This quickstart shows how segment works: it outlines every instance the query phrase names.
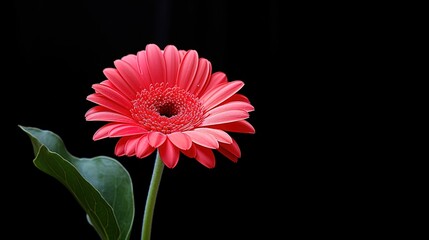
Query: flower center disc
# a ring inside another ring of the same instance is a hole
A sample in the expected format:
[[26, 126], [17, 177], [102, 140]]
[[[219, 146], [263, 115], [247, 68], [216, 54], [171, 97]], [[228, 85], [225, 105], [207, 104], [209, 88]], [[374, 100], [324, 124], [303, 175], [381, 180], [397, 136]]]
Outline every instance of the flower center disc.
[[148, 90], [147, 88], [136, 94], [136, 99], [132, 101], [133, 107], [130, 111], [133, 118], [136, 120], [148, 130], [161, 132], [167, 134], [174, 132], [190, 130], [202, 123], [203, 119], [203, 113], [202, 106], [197, 97], [190, 93], [176, 86], [170, 88], [167, 84], [161, 83], [151, 84]]

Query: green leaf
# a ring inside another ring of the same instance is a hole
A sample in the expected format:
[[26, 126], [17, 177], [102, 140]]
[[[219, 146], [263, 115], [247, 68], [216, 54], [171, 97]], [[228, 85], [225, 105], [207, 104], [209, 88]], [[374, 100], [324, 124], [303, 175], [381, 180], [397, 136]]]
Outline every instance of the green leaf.
[[112, 158], [104, 156], [100, 156], [92, 158], [77, 158], [68, 152], [61, 138], [53, 132], [32, 127], [28, 127], [18, 126], [29, 135], [33, 148], [35, 156], [33, 162], [37, 168], [55, 178], [65, 186], [72, 194], [87, 214], [88, 222], [95, 228], [101, 239], [118, 240], [127, 240], [130, 238], [131, 230], [134, 218], [134, 199], [132, 183], [130, 176], [126, 169], [116, 160]]

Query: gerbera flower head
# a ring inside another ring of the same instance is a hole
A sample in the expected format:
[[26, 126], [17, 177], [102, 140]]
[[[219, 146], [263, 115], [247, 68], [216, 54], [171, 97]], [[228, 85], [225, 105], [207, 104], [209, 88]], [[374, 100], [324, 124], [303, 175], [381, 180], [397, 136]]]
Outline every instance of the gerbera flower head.
[[95, 92], [86, 98], [97, 105], [88, 110], [85, 115], [86, 121], [100, 121], [108, 122], [94, 133], [93, 140], [98, 140], [106, 138], [119, 138], [115, 148], [115, 155], [120, 156], [135, 156], [139, 158], [145, 158], [158, 149], [159, 153], [164, 164], [171, 169], [177, 165], [181, 153], [190, 158], [194, 158], [206, 167], [211, 168], [215, 167], [215, 158], [213, 150], [217, 150], [227, 158], [235, 162], [241, 157], [241, 152], [237, 143], [228, 132], [249, 133], [255, 133], [254, 127], [246, 120], [254, 109], [248, 98], [237, 92], [245, 85], [241, 80], [228, 81], [227, 76], [222, 72], [212, 72], [212, 67], [210, 61], [200, 57], [195, 50], [179, 50], [173, 45], [167, 45], [163, 50], [154, 44], [148, 44], [143, 50], [114, 61], [114, 67], [104, 69], [103, 73], [107, 79], [92, 86]]

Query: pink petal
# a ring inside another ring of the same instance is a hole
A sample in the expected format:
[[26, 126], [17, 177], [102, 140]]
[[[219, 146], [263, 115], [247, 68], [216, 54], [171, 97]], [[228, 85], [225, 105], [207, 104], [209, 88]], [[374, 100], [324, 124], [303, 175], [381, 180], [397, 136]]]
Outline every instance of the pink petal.
[[215, 157], [213, 151], [210, 149], [209, 149], [202, 147], [197, 147], [196, 150], [196, 155], [195, 159], [202, 164], [208, 168], [210, 168], [210, 169], [215, 167]]
[[117, 90], [115, 86], [112, 84], [110, 80], [103, 80], [103, 81], [98, 84], [100, 84], [114, 89]]
[[179, 159], [180, 153], [179, 149], [177, 148], [167, 139], [159, 148], [159, 150], [160, 156], [165, 165], [169, 168], [174, 168], [177, 164]]
[[208, 116], [205, 118], [200, 126], [206, 126], [231, 122], [242, 120], [243, 120], [249, 117], [249, 113], [245, 111], [241, 110], [232, 110], [228, 111], [222, 112]]
[[170, 141], [177, 147], [182, 150], [187, 150], [192, 147], [192, 142], [191, 138], [187, 135], [181, 132], [176, 132], [172, 133], [167, 135], [167, 136]]
[[220, 148], [222, 148], [222, 151], [226, 151], [230, 153], [239, 158], [241, 157], [241, 151], [238, 144], [237, 143], [234, 139], [231, 140], [233, 140], [231, 144], [220, 143]]
[[133, 156], [137, 153], [135, 151], [138, 141], [139, 143], [140, 137], [131, 137], [126, 143], [124, 149], [125, 155], [128, 156]]
[[191, 148], [190, 148], [187, 150], [181, 150], [182, 153], [186, 156], [190, 158], [195, 158], [196, 154], [196, 145], [194, 144], [192, 144]]
[[93, 137], [93, 139], [94, 141], [109, 137], [109, 132], [113, 129], [119, 126], [126, 126], [123, 124], [113, 123], [109, 123], [99, 128], [95, 133]]
[[237, 93], [235, 94], [226, 100], [225, 102], [236, 101], [240, 101], [250, 103], [250, 101], [247, 97], [242, 94]]
[[220, 85], [227, 83], [228, 81], [227, 77], [225, 73], [219, 71], [212, 74], [205, 90], [205, 92], [210, 91], [214, 88]]
[[198, 55], [196, 51], [195, 50], [191, 50], [186, 53], [186, 54], [183, 59], [182, 63], [181, 63], [176, 84], [183, 89], [187, 90], [192, 83], [193, 80], [198, 67]]
[[125, 62], [126, 62], [137, 72], [139, 72], [139, 69], [137, 61], [137, 56], [134, 54], [129, 54], [125, 56], [120, 59]]
[[148, 136], [146, 135], [142, 135], [144, 136], [141, 136], [138, 143], [137, 143], [135, 151], [136, 151], [136, 157], [139, 158], [144, 158], [150, 155], [150, 154], [156, 149], [149, 145]]
[[146, 88], [147, 90], [152, 82], [148, 67], [147, 60], [146, 52], [144, 51], [139, 51], [137, 55], [137, 60], [140, 72], [141, 77], [140, 80], [140, 85], [143, 86], [144, 86], [145, 90]]
[[130, 115], [130, 111], [127, 109], [126, 109], [120, 105], [113, 101], [109, 99], [98, 93], [93, 93], [95, 94], [88, 95], [86, 99], [92, 102], [100, 105], [112, 111], [117, 112], [123, 115]]
[[97, 112], [103, 112], [110, 111], [110, 110], [102, 106], [95, 106], [91, 108], [85, 113], [85, 116], [84, 114], [85, 118], [88, 116]]
[[120, 156], [124, 156], [125, 154], [125, 146], [128, 141], [129, 138], [127, 137], [123, 137], [125, 138], [120, 138], [115, 147], [115, 155]]
[[119, 91], [126, 97], [131, 100], [135, 98], [137, 92], [132, 88], [130, 87], [126, 81], [125, 81], [117, 70], [113, 68], [107, 68], [103, 70], [104, 74]]
[[[118, 89], [117, 88], [112, 82], [113, 81], [111, 81], [107, 79], [108, 80], [105, 80], [99, 83], [101, 85], [105, 87], [107, 87], [115, 91], [128, 101], [130, 100]], [[95, 83], [93, 86], [96, 85]]]
[[250, 112], [254, 110], [254, 108], [250, 103], [237, 101], [235, 101], [231, 102], [225, 103], [214, 108], [210, 110], [206, 113], [207, 116], [216, 114], [227, 111], [236, 110], [240, 110], [248, 112]]
[[193, 82], [188, 91], [196, 96], [198, 96], [200, 92], [204, 92], [207, 86], [209, 77], [211, 73], [212, 67], [211, 63], [207, 60], [201, 57], [198, 64], [198, 68]]
[[168, 82], [170, 86], [175, 86], [180, 63], [180, 57], [179, 53], [177, 49], [174, 45], [169, 45], [165, 47], [164, 52], [164, 57], [166, 68], [166, 78], [167, 84]]
[[139, 126], [133, 125], [124, 125], [122, 126], [118, 126], [110, 131], [109, 133], [109, 137], [113, 138], [116, 137], [131, 136], [135, 135], [139, 135], [148, 133], [149, 132], [145, 129]]
[[210, 128], [197, 128], [193, 130], [199, 132], [200, 132], [211, 135], [215, 137], [217, 141], [224, 143], [230, 144], [233, 141], [230, 135], [224, 131], [222, 130]]
[[165, 82], [166, 80], [166, 70], [164, 58], [162, 53], [160, 49], [157, 45], [153, 44], [148, 44], [146, 47], [146, 52], [147, 64], [152, 81], [152, 83], [157, 83]]
[[119, 73], [132, 89], [135, 94], [140, 91], [143, 87], [140, 84], [140, 77], [138, 72], [128, 63], [124, 61], [120, 60], [116, 60], [115, 62], [114, 60], [114, 64], [117, 69]]
[[150, 132], [148, 136], [149, 143], [152, 147], [157, 148], [161, 145], [163, 144], [167, 137], [165, 134], [158, 132]]
[[239, 121], [222, 124], [214, 125], [209, 126], [212, 128], [220, 129], [225, 131], [243, 133], [255, 134], [255, 130], [254, 128], [250, 123], [245, 120], [241, 120]]
[[95, 91], [101, 94], [127, 109], [131, 109], [133, 107], [130, 100], [128, 100], [125, 96], [114, 89], [112, 89], [112, 88], [102, 84], [94, 84], [92, 87]]
[[204, 108], [205, 110], [209, 110], [217, 105], [221, 103], [233, 95], [238, 91], [245, 85], [242, 81], [237, 80], [235, 81], [226, 83], [214, 88], [203, 96], [201, 98], [202, 103], [203, 101]]
[[230, 160], [235, 163], [239, 161], [237, 160], [240, 159], [231, 153], [227, 151], [221, 147], [218, 150], [221, 154]]
[[191, 141], [199, 145], [203, 146], [207, 148], [217, 149], [219, 146], [219, 144], [215, 137], [209, 134], [203, 133], [205, 132], [191, 131], [186, 131], [183, 133], [187, 135], [193, 140]]
[[182, 61], [184, 57], [187, 52], [188, 51], [183, 50], [179, 50], [180, 61]]
[[121, 114], [110, 112], [106, 112], [95, 112], [86, 116], [86, 120], [89, 121], [100, 121], [115, 122], [122, 123], [137, 124], [134, 120], [128, 117]]

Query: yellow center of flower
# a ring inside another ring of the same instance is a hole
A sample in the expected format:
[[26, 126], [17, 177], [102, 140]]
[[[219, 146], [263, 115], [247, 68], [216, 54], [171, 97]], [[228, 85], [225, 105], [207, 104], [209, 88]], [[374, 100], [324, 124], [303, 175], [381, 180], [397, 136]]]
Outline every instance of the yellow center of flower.
[[203, 110], [198, 98], [192, 94], [176, 86], [170, 88], [167, 84], [161, 83], [162, 84], [157, 83], [152, 85], [151, 85], [149, 89], [145, 89], [136, 94], [136, 99], [132, 101], [133, 107], [130, 111], [133, 118], [141, 124], [148, 130], [161, 132], [166, 134], [179, 131], [191, 130], [203, 122]]

